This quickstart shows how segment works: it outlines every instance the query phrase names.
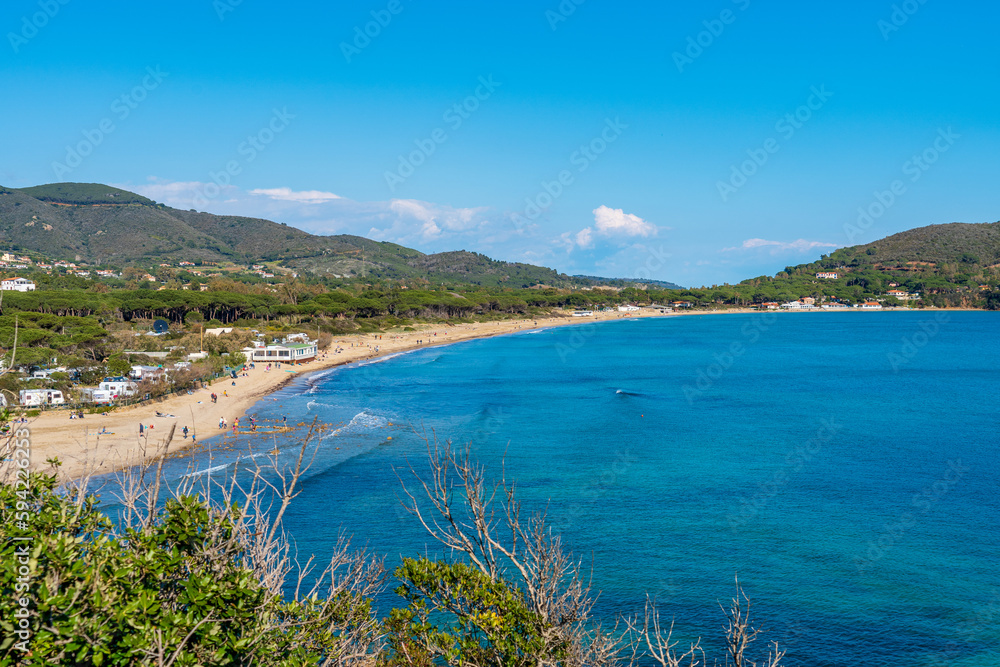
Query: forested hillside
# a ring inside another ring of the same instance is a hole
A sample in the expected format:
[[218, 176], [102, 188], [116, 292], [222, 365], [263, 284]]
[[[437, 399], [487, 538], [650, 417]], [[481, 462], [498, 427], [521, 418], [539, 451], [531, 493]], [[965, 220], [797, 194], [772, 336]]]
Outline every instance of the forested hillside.
[[378, 279], [458, 280], [472, 284], [522, 287], [539, 284], [569, 286], [590, 284], [546, 268], [520, 263], [497, 261], [475, 253], [459, 251], [430, 255], [392, 243], [375, 241], [352, 235], [318, 236], [264, 219], [221, 215], [173, 209], [130, 192], [99, 184], [58, 183], [16, 190], [0, 187], [0, 245], [12, 250], [38, 252], [49, 258], [121, 267], [132, 264], [149, 265], [164, 262], [232, 262], [240, 264], [275, 262], [299, 272]]

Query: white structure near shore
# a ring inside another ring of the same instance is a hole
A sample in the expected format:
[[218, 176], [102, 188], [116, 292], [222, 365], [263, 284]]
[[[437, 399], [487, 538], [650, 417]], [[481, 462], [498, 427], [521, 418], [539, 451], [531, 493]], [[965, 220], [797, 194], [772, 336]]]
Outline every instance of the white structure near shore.
[[19, 277], [13, 277], [0, 281], [0, 290], [7, 291], [17, 291], [21, 292], [34, 291], [36, 287], [35, 283], [29, 280]]
[[311, 361], [316, 358], [318, 350], [318, 341], [310, 341], [302, 343], [292, 343], [287, 341], [277, 344], [266, 345], [262, 342], [258, 342], [252, 347], [244, 348], [248, 361], [270, 363], [282, 362], [295, 364]]

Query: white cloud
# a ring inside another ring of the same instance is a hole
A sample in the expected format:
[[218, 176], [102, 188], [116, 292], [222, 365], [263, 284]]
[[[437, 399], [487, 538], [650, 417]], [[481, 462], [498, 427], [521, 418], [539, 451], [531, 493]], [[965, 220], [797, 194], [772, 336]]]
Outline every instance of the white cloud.
[[248, 194], [255, 195], [263, 195], [275, 200], [312, 204], [318, 204], [342, 198], [338, 195], [333, 193], [313, 190], [309, 191], [301, 191], [297, 192], [288, 187], [281, 187], [268, 189], [261, 188], [250, 190]]
[[604, 205], [593, 210], [595, 223], [593, 227], [588, 226], [575, 233], [563, 233], [554, 243], [566, 248], [567, 252], [571, 252], [574, 248], [587, 249], [593, 248], [596, 240], [594, 235], [609, 239], [616, 238], [620, 240], [627, 238], [656, 236], [659, 230], [657, 226], [633, 214], [627, 214], [621, 209], [613, 209]]
[[499, 222], [499, 218], [488, 215], [488, 207], [458, 208], [442, 204], [411, 199], [364, 202], [352, 200], [328, 191], [296, 191], [289, 187], [259, 188], [244, 190], [233, 185], [222, 187], [206, 182], [172, 182], [151, 176], [147, 183], [139, 185], [121, 184], [116, 185], [179, 209], [193, 209], [220, 214], [265, 218], [289, 224], [316, 234], [353, 234], [405, 244], [425, 246], [432, 243], [436, 249], [450, 250], [459, 245], [482, 245], [483, 240], [502, 241], [514, 232], [510, 226]]
[[400, 243], [426, 243], [459, 236], [484, 228], [488, 222], [484, 217], [487, 207], [459, 208], [416, 200], [400, 200], [396, 199], [384, 204], [386, 213], [381, 217], [390, 222], [388, 226], [372, 226], [367, 233], [370, 237], [379, 240], [390, 240]]
[[183, 182], [173, 182], [151, 176], [148, 183], [140, 185], [120, 184], [112, 184], [113, 186], [139, 194], [155, 201], [179, 209], [197, 208], [201, 211], [201, 206], [196, 206], [196, 201], [203, 198], [207, 187], [211, 186], [210, 192], [217, 193], [215, 198], [222, 203], [227, 203], [232, 201], [242, 193], [236, 186], [231, 185], [223, 186], [195, 181]]
[[821, 248], [834, 248], [839, 247], [837, 244], [819, 241], [809, 241], [805, 239], [799, 239], [790, 242], [776, 241], [757, 238], [753, 238], [744, 241], [739, 247], [733, 247], [723, 248], [724, 252], [743, 250], [747, 250], [770, 249], [770, 254], [775, 255], [784, 252], [796, 252], [803, 253], [815, 250]]
[[633, 214], [627, 214], [621, 209], [612, 209], [603, 205], [593, 211], [595, 218], [595, 223], [598, 233], [608, 237], [618, 235], [631, 237], [640, 236], [644, 237], [655, 236], [657, 232], [656, 226]]

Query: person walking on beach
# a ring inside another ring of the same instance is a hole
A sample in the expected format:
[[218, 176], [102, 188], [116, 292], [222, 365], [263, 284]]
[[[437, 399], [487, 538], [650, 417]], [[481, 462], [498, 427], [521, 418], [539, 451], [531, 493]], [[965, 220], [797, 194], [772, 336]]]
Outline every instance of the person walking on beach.
[[141, 422], [139, 425], [139, 435], [141, 438], [144, 434], [144, 426]]
[[184, 426], [182, 431], [183, 435], [183, 439], [187, 440], [189, 430], [187, 426]]

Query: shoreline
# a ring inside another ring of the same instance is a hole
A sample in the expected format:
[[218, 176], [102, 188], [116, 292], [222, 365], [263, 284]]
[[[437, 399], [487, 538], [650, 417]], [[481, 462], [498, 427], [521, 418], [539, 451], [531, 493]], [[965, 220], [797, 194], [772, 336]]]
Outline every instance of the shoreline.
[[[314, 360], [293, 367], [287, 364], [266, 372], [264, 363], [235, 380], [222, 376], [192, 393], [176, 394], [138, 406], [112, 408], [105, 414], [91, 414], [82, 419], [69, 420], [69, 411], [57, 410], [43, 413], [26, 424], [31, 433], [31, 469], [36, 470], [48, 469], [47, 458], [56, 457], [62, 462], [57, 474], [61, 483], [114, 472], [143, 463], [150, 463], [165, 455], [180, 456], [205, 440], [229, 433], [233, 424], [262, 399], [280, 390], [301, 377], [354, 363], [373, 360], [405, 352], [536, 329], [650, 317], [667, 317], [697, 313], [640, 312], [634, 313], [595, 313], [594, 317], [580, 318], [565, 316], [473, 323], [424, 325], [415, 331], [391, 334], [370, 334], [335, 336], [331, 345]], [[164, 449], [171, 426], [176, 429], [168, 451]], [[186, 425], [192, 437], [184, 438], [181, 431]], [[226, 419], [227, 429], [219, 429], [220, 417]], [[210, 397], [213, 392], [218, 395], [218, 403], [212, 405]], [[143, 435], [139, 436], [139, 424], [143, 424]], [[158, 418], [157, 412], [172, 416]]]
[[[967, 309], [886, 309], [877, 311], [854, 309], [842, 310], [764, 311], [742, 308], [721, 310], [662, 313], [648, 309], [633, 313], [596, 313], [591, 317], [555, 316], [491, 322], [425, 325], [416, 331], [392, 334], [368, 334], [339, 336], [313, 361], [293, 367], [285, 366], [265, 372], [263, 363], [235, 381], [225, 376], [189, 394], [177, 394], [139, 406], [114, 408], [107, 413], [87, 415], [83, 420], [70, 420], [67, 411], [46, 412], [26, 423], [31, 432], [31, 468], [39, 471], [48, 467], [47, 458], [58, 457], [62, 464], [57, 473], [61, 482], [110, 473], [139, 464], [152, 462], [164, 455], [181, 456], [204, 440], [228, 433], [237, 418], [243, 418], [255, 404], [301, 377], [341, 366], [421, 349], [515, 333], [519, 331], [654, 317], [666, 318], [701, 315], [756, 314], [791, 312], [919, 312], [934, 313], [959, 311]], [[177, 426], [168, 453], [164, 448], [171, 426]], [[193, 438], [183, 438], [183, 426], [188, 427]], [[209, 397], [214, 391], [218, 396], [218, 404], [212, 404]], [[227, 430], [219, 429], [220, 417], [227, 421]], [[143, 435], [139, 435], [139, 423], [144, 424]], [[172, 416], [158, 418], [157, 412]]]

